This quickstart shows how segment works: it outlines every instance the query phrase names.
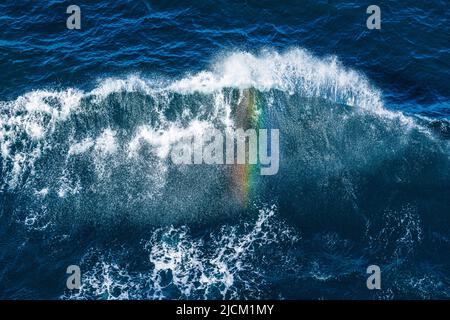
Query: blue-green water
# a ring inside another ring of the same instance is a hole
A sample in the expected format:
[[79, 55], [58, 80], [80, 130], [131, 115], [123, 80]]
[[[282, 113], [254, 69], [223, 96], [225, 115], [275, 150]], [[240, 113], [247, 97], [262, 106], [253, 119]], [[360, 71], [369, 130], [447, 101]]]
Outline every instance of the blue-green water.
[[[263, 298], [286, 299], [363, 299], [450, 298], [450, 155], [449, 136], [450, 9], [448, 1], [379, 1], [382, 21], [380, 31], [366, 28], [368, 2], [300, 1], [194, 1], [120, 1], [76, 1], [81, 10], [81, 30], [66, 29], [66, 1], [3, 1], [0, 8], [0, 299], [256, 299]], [[233, 125], [233, 113], [246, 90], [251, 89], [263, 114], [262, 125], [280, 129], [280, 170], [275, 176], [253, 176], [247, 206], [235, 202], [224, 166], [176, 166], [171, 163], [166, 152], [180, 136], [199, 133], [205, 128]], [[379, 264], [382, 274], [382, 290], [366, 289], [366, 267]], [[66, 289], [66, 267], [79, 264], [83, 283], [80, 290]]]

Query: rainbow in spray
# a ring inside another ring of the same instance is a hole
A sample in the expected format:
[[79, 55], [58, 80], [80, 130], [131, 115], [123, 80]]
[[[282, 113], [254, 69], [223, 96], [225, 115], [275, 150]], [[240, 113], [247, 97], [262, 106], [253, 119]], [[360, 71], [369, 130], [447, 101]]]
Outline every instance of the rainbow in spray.
[[[255, 189], [256, 185], [256, 181], [255, 177], [257, 173], [257, 165], [246, 163], [244, 164], [233, 164], [231, 171], [231, 177], [230, 181], [232, 193], [235, 201], [236, 201], [243, 207], [248, 207], [251, 196]], [[235, 127], [246, 130], [251, 128], [255, 129], [259, 129], [262, 119], [262, 111], [259, 106], [257, 98], [257, 91], [253, 88], [245, 89], [240, 92], [240, 98], [235, 111]]]

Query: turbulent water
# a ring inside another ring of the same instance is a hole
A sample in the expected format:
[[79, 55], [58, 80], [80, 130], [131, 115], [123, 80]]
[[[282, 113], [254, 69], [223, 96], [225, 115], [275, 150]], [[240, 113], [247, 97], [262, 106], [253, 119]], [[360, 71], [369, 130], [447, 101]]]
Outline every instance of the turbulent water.
[[[410, 1], [380, 3], [383, 14], [382, 30], [370, 32], [365, 26], [366, 7], [358, 3], [313, 2], [281, 4], [265, 2], [167, 3], [163, 5], [145, 1], [80, 3], [83, 22], [81, 31], [66, 30], [64, 1], [22, 5], [8, 1], [0, 6], [0, 20], [6, 23], [0, 41], [0, 261], [0, 298], [93, 299], [343, 299], [450, 298], [450, 147], [449, 96], [448, 2], [436, 1], [426, 5]], [[179, 140], [213, 129], [236, 128], [235, 114], [247, 90], [254, 92], [261, 127], [280, 129], [280, 168], [275, 176], [252, 175], [248, 180], [248, 201], [244, 204], [236, 200], [226, 165], [173, 165], [169, 151]], [[66, 267], [79, 264], [83, 276], [80, 290], [66, 289]], [[382, 271], [382, 290], [368, 290], [366, 268], [375, 263]], [[406, 21], [417, 24], [414, 31]]]

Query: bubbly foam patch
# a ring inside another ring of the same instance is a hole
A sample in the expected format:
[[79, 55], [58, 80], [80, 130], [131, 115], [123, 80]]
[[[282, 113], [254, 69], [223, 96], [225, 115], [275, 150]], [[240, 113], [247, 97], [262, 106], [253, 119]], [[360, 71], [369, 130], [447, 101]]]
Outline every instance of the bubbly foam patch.
[[[85, 263], [94, 259], [93, 265], [83, 273], [81, 289], [77, 293], [69, 292], [62, 298], [69, 299], [160, 299], [168, 298], [193, 299], [236, 299], [248, 295], [246, 298], [257, 298], [265, 295], [263, 289], [265, 284], [262, 270], [258, 266], [256, 250], [264, 250], [265, 247], [296, 243], [300, 237], [295, 232], [275, 217], [276, 206], [261, 208], [254, 222], [237, 225], [226, 225], [204, 237], [194, 237], [188, 226], [160, 228], [155, 230], [150, 240], [144, 241], [144, 249], [148, 255], [149, 270], [145, 272], [131, 272], [126, 266], [113, 262], [113, 256], [103, 255], [93, 251], [84, 258]], [[86, 269], [83, 263], [80, 268]]]

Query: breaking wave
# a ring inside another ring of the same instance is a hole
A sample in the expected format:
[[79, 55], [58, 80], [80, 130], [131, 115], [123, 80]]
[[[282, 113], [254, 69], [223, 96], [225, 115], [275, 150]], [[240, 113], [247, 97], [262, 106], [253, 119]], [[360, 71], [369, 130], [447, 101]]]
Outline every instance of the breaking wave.
[[[449, 276], [438, 256], [424, 250], [431, 245], [444, 251], [448, 248], [450, 181], [449, 123], [445, 120], [432, 120], [392, 111], [383, 104], [382, 94], [361, 74], [345, 67], [334, 57], [318, 58], [300, 48], [280, 53], [268, 50], [256, 55], [245, 52], [234, 52], [218, 57], [209, 69], [177, 79], [163, 79], [134, 75], [100, 80], [92, 90], [35, 90], [13, 100], [0, 102], [0, 186], [1, 216], [22, 225], [29, 232], [63, 233], [77, 239], [76, 233], [89, 228], [101, 233], [129, 228], [142, 241], [139, 250], [129, 247], [125, 235], [119, 248], [100, 252], [93, 243], [81, 245], [85, 250], [81, 263], [86, 271], [84, 285], [78, 294], [65, 298], [259, 298], [338, 297], [326, 289], [326, 284], [333, 281], [343, 286], [355, 279], [355, 283], [364, 283], [363, 265], [374, 261], [410, 275], [397, 279], [386, 298], [401, 296], [419, 286], [422, 296], [449, 297], [448, 287], [424, 278], [428, 267], [420, 263], [426, 255], [448, 282]], [[231, 198], [226, 169], [220, 166], [173, 166], [168, 158], [171, 146], [185, 137], [198, 135], [211, 128], [234, 128], [234, 114], [246, 90], [255, 90], [257, 108], [263, 113], [262, 126], [280, 129], [280, 170], [276, 176], [254, 178], [250, 202], [253, 208], [243, 208]], [[256, 250], [284, 253], [284, 257], [276, 263]], [[302, 282], [313, 282], [318, 290], [309, 293], [301, 291]], [[206, 226], [208, 232], [195, 235], [197, 226]], [[271, 263], [281, 268], [283, 274], [273, 274]], [[296, 289], [283, 289], [283, 284], [291, 282]], [[302, 234], [301, 245], [294, 241], [298, 234]], [[278, 212], [276, 222], [272, 217], [275, 207]], [[364, 290], [355, 284], [353, 293]]]

